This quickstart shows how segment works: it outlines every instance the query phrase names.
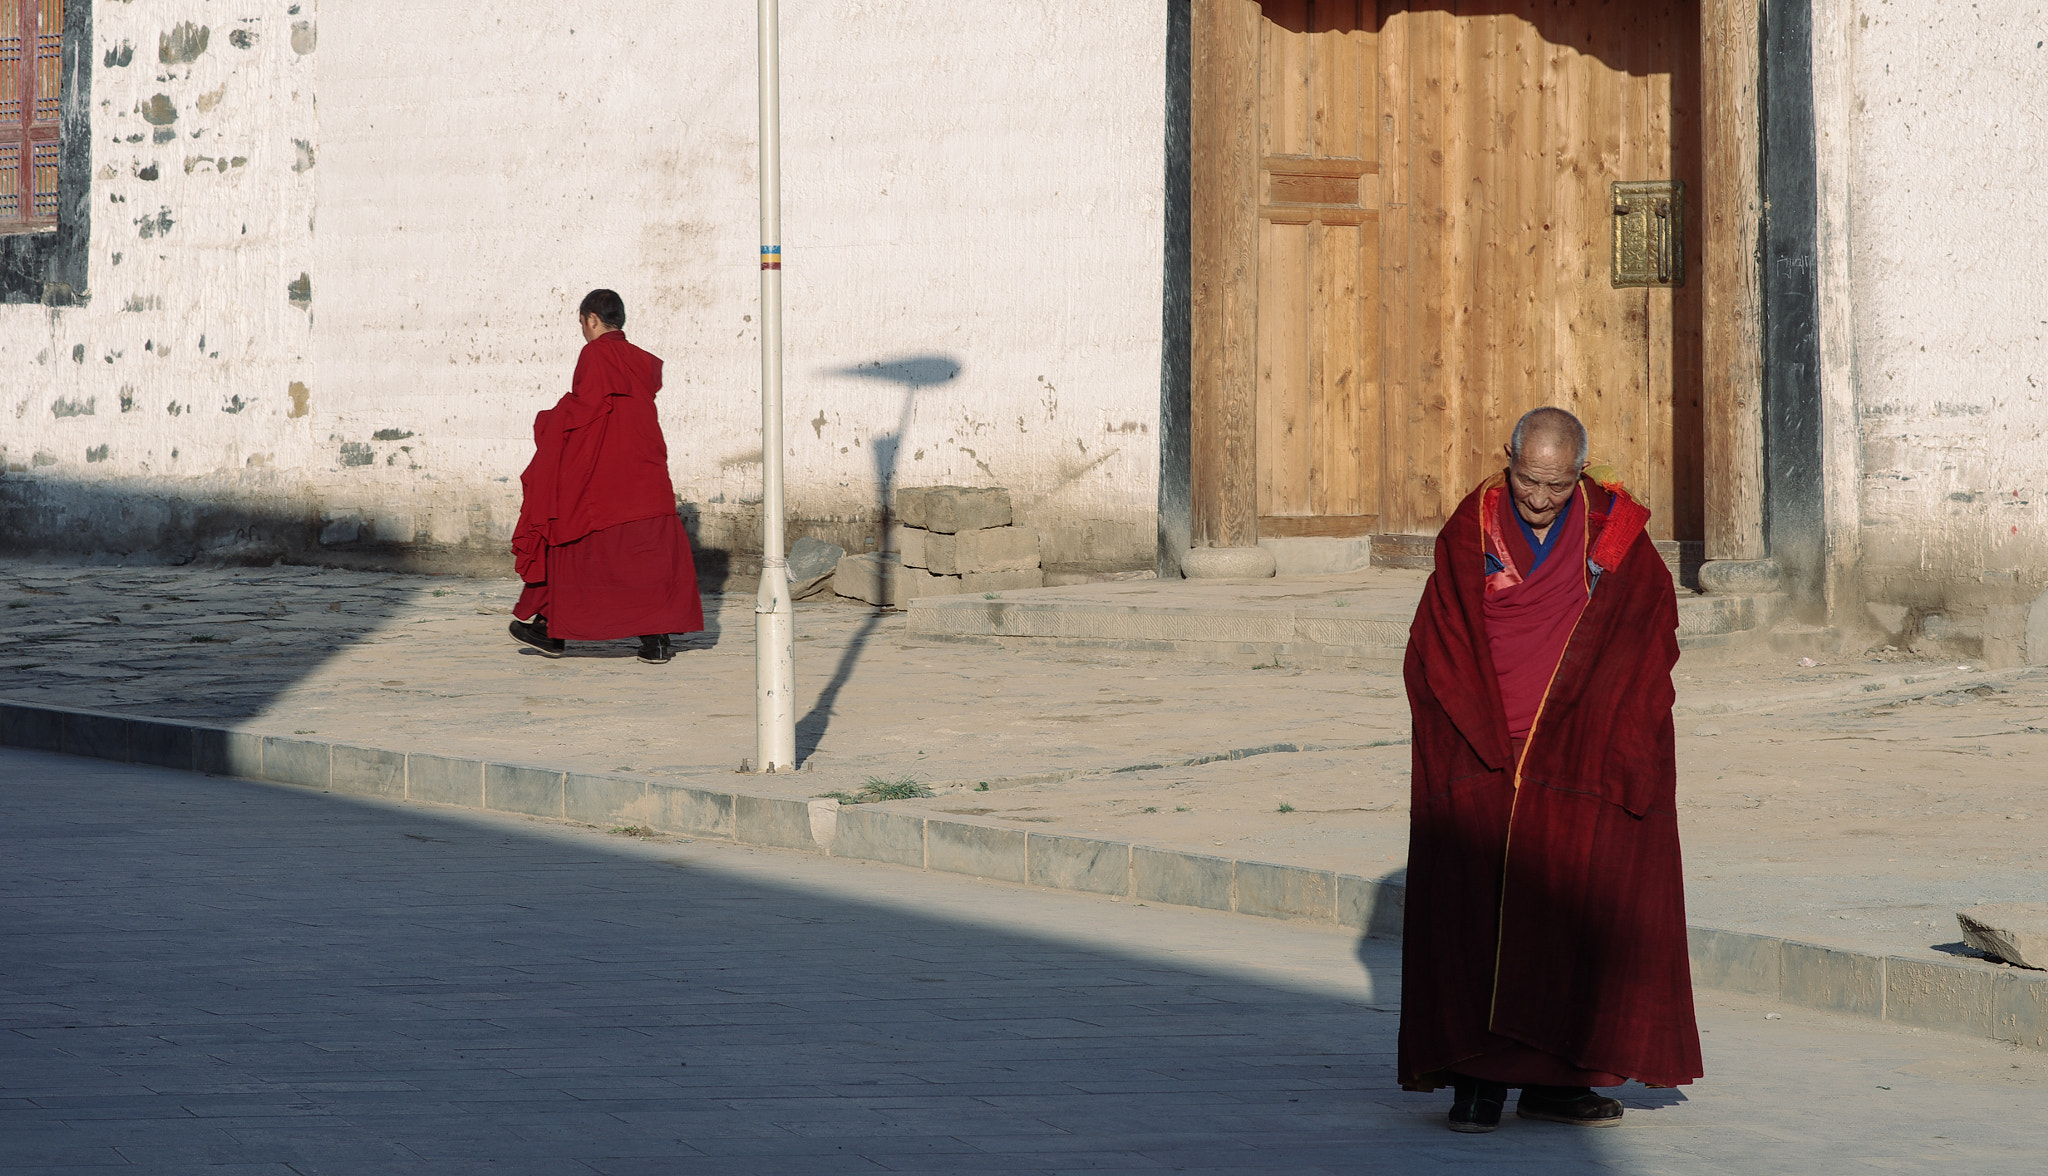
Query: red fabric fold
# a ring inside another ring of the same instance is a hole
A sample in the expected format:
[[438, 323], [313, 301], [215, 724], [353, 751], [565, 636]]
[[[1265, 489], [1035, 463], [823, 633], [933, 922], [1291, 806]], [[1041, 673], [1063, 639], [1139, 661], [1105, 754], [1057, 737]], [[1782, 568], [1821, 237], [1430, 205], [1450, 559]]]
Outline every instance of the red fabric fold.
[[568, 544], [596, 530], [676, 511], [676, 505], [655, 400], [662, 383], [662, 361], [627, 341], [622, 331], [610, 331], [587, 343], [580, 352], [569, 392], [553, 407], [537, 414], [533, 426], [536, 454], [521, 477], [524, 498], [512, 546], [521, 580], [535, 583], [547, 577], [541, 554], [546, 546]]
[[[1585, 561], [1588, 506], [1583, 492], [1578, 492], [1568, 512], [1555, 524], [1560, 528], [1546, 561], [1511, 586], [1495, 588], [1490, 584], [1483, 597], [1483, 617], [1511, 739], [1527, 738], [1552, 676], [1587, 599], [1588, 576]], [[1502, 515], [1503, 536], [1508, 529], [1521, 536], [1512, 495], [1504, 491], [1483, 495], [1482, 507]], [[1517, 566], [1529, 566], [1526, 557]]]

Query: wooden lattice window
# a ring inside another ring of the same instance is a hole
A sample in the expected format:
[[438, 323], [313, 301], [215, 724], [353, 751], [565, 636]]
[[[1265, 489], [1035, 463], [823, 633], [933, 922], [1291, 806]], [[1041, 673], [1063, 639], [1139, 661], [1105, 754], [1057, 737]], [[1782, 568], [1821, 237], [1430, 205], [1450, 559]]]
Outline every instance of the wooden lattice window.
[[59, 207], [61, 58], [64, 24], [64, 0], [0, 0], [0, 231], [55, 226]]

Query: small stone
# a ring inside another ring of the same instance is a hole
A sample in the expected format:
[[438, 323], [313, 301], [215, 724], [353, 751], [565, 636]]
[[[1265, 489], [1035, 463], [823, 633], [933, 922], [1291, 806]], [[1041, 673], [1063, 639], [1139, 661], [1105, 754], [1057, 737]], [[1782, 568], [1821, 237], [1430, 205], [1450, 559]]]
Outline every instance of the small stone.
[[2015, 965], [2035, 969], [2048, 968], [2048, 903], [1999, 903], [1978, 905], [1956, 912], [1967, 945]]
[[797, 539], [788, 552], [788, 575], [792, 598], [800, 599], [823, 592], [827, 587], [826, 581], [833, 575], [838, 563], [845, 555], [844, 549], [832, 543], [807, 536]]
[[1720, 727], [1712, 725], [1702, 725], [1695, 728], [1693, 732], [1694, 737], [1714, 737], [1723, 734]]

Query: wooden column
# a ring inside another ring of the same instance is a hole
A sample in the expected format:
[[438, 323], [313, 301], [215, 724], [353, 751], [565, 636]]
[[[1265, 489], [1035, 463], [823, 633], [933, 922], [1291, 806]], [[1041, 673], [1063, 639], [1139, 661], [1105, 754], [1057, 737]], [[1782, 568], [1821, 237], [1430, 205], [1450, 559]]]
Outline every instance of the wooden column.
[[1261, 9], [1256, 0], [1193, 0], [1191, 28], [1190, 181], [1191, 390], [1191, 541], [1194, 546], [1250, 546], [1256, 543], [1255, 401], [1258, 252], [1258, 55]]
[[1751, 560], [1765, 557], [1761, 311], [1759, 263], [1760, 184], [1759, 59], [1759, 11], [1756, 0], [1701, 0], [1703, 193], [1700, 201], [1704, 233], [1703, 412], [1704, 433], [1705, 555], [1708, 560]]

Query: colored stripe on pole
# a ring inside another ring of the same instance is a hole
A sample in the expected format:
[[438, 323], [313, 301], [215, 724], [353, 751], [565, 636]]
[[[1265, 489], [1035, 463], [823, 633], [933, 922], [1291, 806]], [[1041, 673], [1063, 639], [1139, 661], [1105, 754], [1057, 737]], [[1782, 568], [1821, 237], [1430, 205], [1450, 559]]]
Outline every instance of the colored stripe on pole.
[[763, 270], [781, 270], [781, 246], [761, 246], [762, 257], [761, 266]]

